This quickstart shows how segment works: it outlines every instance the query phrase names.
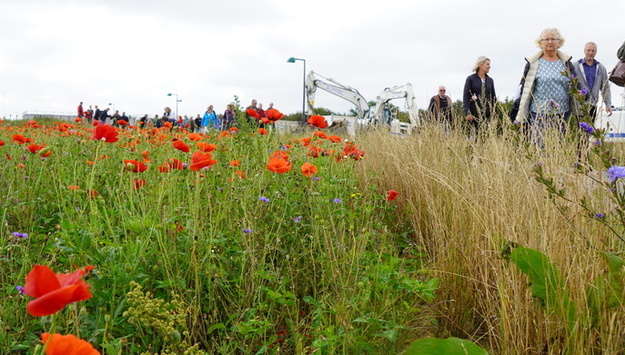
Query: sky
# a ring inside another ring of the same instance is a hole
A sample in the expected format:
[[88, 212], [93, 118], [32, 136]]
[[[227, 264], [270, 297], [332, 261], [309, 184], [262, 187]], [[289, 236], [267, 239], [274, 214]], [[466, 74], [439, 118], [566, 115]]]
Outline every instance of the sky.
[[[177, 94], [179, 115], [201, 115], [211, 104], [219, 114], [237, 96], [244, 108], [255, 98], [266, 107], [269, 102], [285, 114], [301, 112], [304, 68], [303, 62], [287, 63], [289, 56], [306, 59], [306, 69], [356, 89], [368, 100], [374, 100], [385, 88], [411, 83], [419, 108], [425, 108], [439, 85], [445, 85], [452, 100], [461, 99], [464, 83], [476, 59], [483, 54], [491, 59], [491, 75], [500, 101], [515, 95], [525, 62], [524, 58], [538, 52], [534, 42], [544, 28], [557, 27], [566, 41], [561, 49], [577, 60], [582, 57], [584, 44], [591, 40], [598, 44], [597, 59], [610, 70], [617, 63], [616, 52], [625, 40], [625, 25], [615, 14], [625, 14], [625, 0], [612, 0], [588, 2], [531, 0], [525, 1], [438, 1], [266, 0], [196, 1], [184, 0], [0, 0], [0, 112], [6, 119], [19, 118], [25, 112], [75, 113], [77, 105], [106, 107], [135, 116], [162, 114], [166, 105], [175, 112]], [[318, 89], [315, 104], [343, 114], [355, 107], [350, 102]], [[623, 107], [622, 88], [612, 87], [613, 105]], [[392, 100], [393, 105], [403, 107], [401, 100]]]

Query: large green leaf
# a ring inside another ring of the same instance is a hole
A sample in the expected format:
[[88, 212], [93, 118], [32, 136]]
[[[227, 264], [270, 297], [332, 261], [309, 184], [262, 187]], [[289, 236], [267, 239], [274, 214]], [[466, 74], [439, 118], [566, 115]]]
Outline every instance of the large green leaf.
[[404, 355], [443, 355], [441, 354], [450, 355], [488, 355], [487, 351], [470, 341], [457, 338], [451, 337], [446, 339], [430, 338], [425, 338], [415, 341], [404, 353]]
[[570, 330], [574, 326], [577, 319], [575, 302], [570, 297], [569, 292], [559, 270], [546, 255], [539, 251], [533, 249], [522, 247], [518, 247], [513, 250], [510, 255], [510, 260], [514, 262], [521, 271], [529, 277], [532, 295], [541, 300], [547, 311], [563, 316], [568, 323]]

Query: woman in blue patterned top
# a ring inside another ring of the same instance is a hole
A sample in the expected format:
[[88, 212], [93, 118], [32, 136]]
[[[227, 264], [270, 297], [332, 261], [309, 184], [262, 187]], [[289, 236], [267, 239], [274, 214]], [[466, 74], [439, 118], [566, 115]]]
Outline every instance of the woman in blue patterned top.
[[571, 62], [571, 57], [558, 49], [566, 42], [563, 37], [556, 28], [549, 28], [542, 31], [541, 35], [536, 40], [536, 44], [541, 50], [533, 56], [526, 58], [527, 62], [521, 82], [521, 89], [518, 113], [515, 122], [519, 124], [528, 125], [530, 137], [533, 141], [542, 140], [539, 133], [548, 128], [556, 128], [564, 134], [568, 120], [575, 108], [574, 99], [568, 94], [570, 79], [570, 75], [575, 76], [575, 70]]

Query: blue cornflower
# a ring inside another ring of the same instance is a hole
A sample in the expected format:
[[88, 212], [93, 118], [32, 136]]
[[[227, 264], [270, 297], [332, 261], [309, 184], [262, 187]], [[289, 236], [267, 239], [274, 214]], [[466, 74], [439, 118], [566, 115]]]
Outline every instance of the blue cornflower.
[[247, 234], [253, 233], [252, 232], [252, 230], [250, 229], [244, 229], [246, 228], [242, 229], [242, 233], [243, 232]]
[[18, 285], [14, 287], [16, 288], [15, 289], [20, 293], [18, 294], [25, 295], [26, 295], [25, 291], [23, 286], [19, 285]]
[[336, 198], [332, 200], [334, 201], [332, 202], [337, 203], [342, 203], [342, 200], [338, 198]]
[[27, 233], [13, 232], [12, 235], [19, 238], [28, 238], [28, 234]]
[[581, 129], [587, 133], [592, 134], [595, 132], [595, 129], [589, 124], [585, 122], [580, 122], [579, 125]]
[[270, 199], [263, 196], [262, 195], [259, 199], [260, 201], [265, 202], [270, 202]]
[[625, 167], [621, 166], [614, 165], [607, 169], [607, 176], [610, 181], [610, 182], [614, 182], [616, 179], [625, 177]]
[[294, 218], [293, 221], [297, 223], [301, 221], [302, 217], [303, 216], [298, 216]]
[[606, 216], [602, 213], [597, 213], [595, 216], [596, 218], [601, 219], [605, 217]]

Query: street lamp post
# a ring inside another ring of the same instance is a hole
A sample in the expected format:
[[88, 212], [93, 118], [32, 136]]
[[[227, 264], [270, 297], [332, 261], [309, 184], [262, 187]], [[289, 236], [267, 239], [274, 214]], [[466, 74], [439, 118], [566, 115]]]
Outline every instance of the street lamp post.
[[294, 63], [297, 61], [302, 61], [303, 63], [303, 89], [302, 110], [302, 122], [303, 126], [306, 122], [306, 115], [305, 111], [306, 101], [306, 61], [307, 60], [299, 58], [291, 57], [286, 61], [289, 63]]
[[177, 120], [178, 118], [178, 103], [183, 101], [181, 100], [183, 99], [178, 99], [178, 94], [176, 93], [168, 93], [167, 96], [175, 96], [176, 98], [176, 108], [175, 115], [174, 119]]

